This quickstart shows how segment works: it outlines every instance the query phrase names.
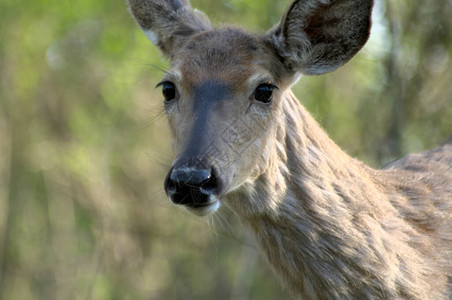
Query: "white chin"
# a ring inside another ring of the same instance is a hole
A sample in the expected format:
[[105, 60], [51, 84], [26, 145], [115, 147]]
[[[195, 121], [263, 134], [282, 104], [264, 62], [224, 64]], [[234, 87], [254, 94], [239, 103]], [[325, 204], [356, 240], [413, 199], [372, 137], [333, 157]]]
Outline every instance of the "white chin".
[[218, 200], [214, 202], [207, 205], [201, 206], [185, 206], [185, 207], [189, 212], [198, 216], [206, 216], [215, 212], [219, 209], [220, 205], [220, 201]]

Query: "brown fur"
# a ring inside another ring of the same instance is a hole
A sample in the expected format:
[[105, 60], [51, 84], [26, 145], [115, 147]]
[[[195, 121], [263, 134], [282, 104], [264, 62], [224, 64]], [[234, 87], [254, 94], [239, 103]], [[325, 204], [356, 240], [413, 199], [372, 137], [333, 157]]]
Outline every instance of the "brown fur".
[[[276, 272], [283, 276], [283, 281], [299, 295], [311, 299], [333, 298], [372, 299], [406, 298], [411, 299], [447, 299], [447, 289], [452, 271], [452, 232], [451, 228], [452, 202], [451, 167], [434, 161], [452, 157], [452, 145], [446, 145], [435, 151], [436, 155], [429, 153], [404, 166], [404, 170], [373, 170], [343, 153], [325, 134], [290, 93], [285, 102], [285, 121], [279, 122], [273, 132], [274, 144], [268, 146], [266, 162], [267, 171], [256, 180], [245, 185], [228, 196], [226, 201], [254, 231], [261, 249]], [[272, 199], [271, 207], [263, 199]], [[416, 171], [405, 170], [417, 165]]]
[[[173, 83], [177, 91], [176, 99], [166, 105], [178, 163], [190, 171], [202, 165], [217, 170], [220, 190], [206, 207], [187, 207], [194, 213], [203, 215], [216, 210], [211, 205], [220, 203], [229, 206], [254, 232], [259, 246], [271, 266], [295, 295], [310, 299], [452, 299], [452, 144], [446, 144], [432, 151], [411, 155], [392, 163], [382, 170], [374, 170], [344, 153], [326, 134], [288, 89], [300, 74], [319, 74], [332, 71], [348, 61], [367, 42], [372, 1], [345, 0], [329, 1], [293, 1], [279, 24], [263, 36], [254, 36], [236, 28], [211, 29], [206, 17], [190, 9], [189, 2], [154, 0], [129, 0], [131, 11], [140, 26], [165, 54], [171, 57], [171, 69], [162, 80]], [[273, 93], [271, 105], [260, 103], [253, 98], [256, 86], [270, 82], [277, 86]], [[168, 13], [168, 19], [162, 13], [162, 9]]]

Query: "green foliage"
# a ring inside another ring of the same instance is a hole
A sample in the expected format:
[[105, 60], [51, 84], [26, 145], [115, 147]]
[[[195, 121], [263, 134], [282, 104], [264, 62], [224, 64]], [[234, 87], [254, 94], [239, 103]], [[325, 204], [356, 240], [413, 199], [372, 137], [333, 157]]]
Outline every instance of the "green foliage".
[[[169, 134], [163, 113], [160, 92], [153, 89], [167, 65], [154, 46], [150, 45], [127, 12], [124, 1], [63, 1], [47, 0], [25, 1], [1, 0], [0, 8], [0, 299], [280, 299], [288, 297], [258, 254], [253, 242], [235, 218], [226, 211], [208, 221], [197, 219], [172, 206], [164, 196], [163, 179], [172, 159], [169, 143]], [[404, 153], [430, 148], [446, 139], [452, 129], [452, 70], [451, 66], [452, 32], [452, 6], [448, 0], [426, 2], [411, 0], [385, 4], [377, 2], [379, 28], [366, 48], [349, 64], [337, 72], [320, 77], [304, 78], [294, 88], [297, 95], [337, 142], [351, 154], [377, 167]], [[234, 23], [262, 33], [278, 21], [288, 2], [239, 0], [210, 1], [193, 0], [193, 5], [207, 12], [215, 23]]]

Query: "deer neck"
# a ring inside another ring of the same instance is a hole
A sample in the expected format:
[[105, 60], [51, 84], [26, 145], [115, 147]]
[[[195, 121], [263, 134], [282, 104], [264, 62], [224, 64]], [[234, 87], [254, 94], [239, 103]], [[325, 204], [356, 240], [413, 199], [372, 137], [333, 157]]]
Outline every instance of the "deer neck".
[[[260, 159], [252, 173], [257, 175], [245, 182], [242, 187], [228, 195], [227, 202], [231, 207], [242, 219], [259, 219], [263, 215], [267, 215], [273, 218], [285, 217], [287, 207], [298, 208], [313, 213], [317, 210], [344, 218], [340, 212], [345, 209], [351, 213], [355, 211], [362, 211], [363, 207], [371, 204], [364, 200], [383, 196], [373, 178], [378, 172], [349, 156], [336, 145], [293, 95], [290, 90], [284, 96], [282, 103], [283, 108], [280, 117], [270, 130]], [[378, 207], [374, 205], [370, 209], [387, 213], [388, 206]], [[246, 196], [246, 201], [238, 200]]]
[[[403, 224], [398, 224], [395, 210], [384, 194], [380, 192], [376, 177], [378, 172], [351, 158], [334, 143], [290, 92], [285, 95], [282, 118], [273, 131], [275, 143], [267, 145], [263, 152], [261, 165], [262, 173], [257, 179], [244, 184], [242, 188], [228, 195], [227, 202], [244, 223], [248, 224], [254, 232], [259, 246], [273, 268], [293, 291], [312, 299], [319, 298], [326, 295], [332, 298], [361, 295], [355, 289], [384, 297], [391, 288], [383, 285], [393, 286], [395, 296], [396, 271], [387, 273], [390, 279], [374, 278], [377, 268], [389, 269], [403, 254], [397, 253], [398, 249], [387, 249], [394, 247], [412, 255], [412, 251], [404, 245], [395, 245], [390, 236], [395, 232], [387, 232], [384, 223], [393, 223], [400, 228], [400, 236], [406, 234]], [[357, 283], [354, 287], [349, 282]]]

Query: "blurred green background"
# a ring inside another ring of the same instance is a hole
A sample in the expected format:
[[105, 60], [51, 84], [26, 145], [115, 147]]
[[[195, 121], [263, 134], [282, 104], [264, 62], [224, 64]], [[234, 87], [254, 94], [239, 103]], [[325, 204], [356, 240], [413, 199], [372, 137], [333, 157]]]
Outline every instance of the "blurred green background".
[[[128, 14], [124, 0], [68, 1], [44, 0], [1, 0], [0, 5], [0, 299], [285, 299], [289, 298], [258, 253], [252, 239], [236, 218], [227, 210], [207, 219], [197, 218], [171, 205], [164, 195], [163, 180], [172, 158], [160, 91], [154, 89], [168, 64], [148, 41]], [[452, 3], [448, 0], [425, 1], [415, 0], [383, 1], [377, 0], [372, 37], [367, 46], [347, 65], [334, 73], [318, 77], [305, 77], [293, 88], [296, 94], [338, 144], [350, 154], [376, 167], [407, 153], [431, 148], [447, 139], [452, 132]], [[232, 23], [263, 32], [278, 21], [289, 1], [224, 0], [220, 1], [193, 0], [192, 5], [206, 12], [215, 24]]]

